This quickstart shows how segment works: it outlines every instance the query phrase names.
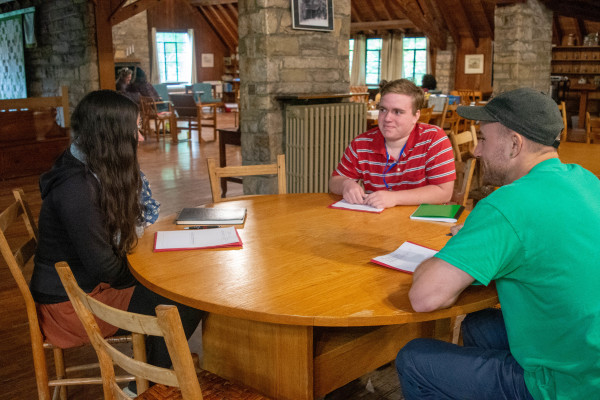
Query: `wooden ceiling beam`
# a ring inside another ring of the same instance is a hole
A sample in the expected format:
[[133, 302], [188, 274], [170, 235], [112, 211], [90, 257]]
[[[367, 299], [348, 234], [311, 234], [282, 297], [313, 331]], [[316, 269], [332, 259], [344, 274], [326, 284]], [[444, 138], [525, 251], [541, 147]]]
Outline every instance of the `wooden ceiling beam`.
[[362, 22], [352, 22], [350, 26], [351, 32], [355, 32], [368, 30], [391, 29], [405, 30], [416, 27], [410, 20], [406, 19], [401, 19], [399, 20], [380, 21]]
[[466, 13], [465, 9], [461, 0], [456, 0], [456, 11], [466, 26], [469, 36], [472, 40], [476, 48], [480, 47], [479, 46], [479, 37], [475, 32], [473, 28], [473, 24], [471, 19]]
[[111, 27], [130, 18], [142, 12], [159, 4], [163, 0], [138, 0], [122, 8], [122, 2], [116, 11], [112, 13], [110, 17], [110, 21]]
[[600, 21], [600, 3], [596, 0], [578, 0], [574, 1], [554, 0], [541, 0], [542, 3], [549, 9], [557, 13], [561, 16], [576, 18], [581, 18], [590, 21]]
[[362, 22], [361, 14], [358, 10], [354, 1], [352, 1], [351, 4], [351, 19], [352, 19], [357, 22]]
[[562, 29], [560, 23], [560, 19], [557, 13], [553, 13], [553, 42], [557, 44], [557, 45], [561, 45], [562, 43], [563, 34]]
[[219, 5], [230, 4], [237, 4], [239, 0], [191, 0], [189, 1], [192, 6], [202, 7], [207, 6]]
[[492, 20], [491, 22], [487, 13], [486, 13], [481, 0], [476, 0], [472, 2], [473, 7], [484, 17], [481, 21], [485, 31], [489, 38], [490, 37], [493, 41], [494, 37], [494, 31], [493, 27], [494, 25]]
[[419, 5], [413, 0], [406, 1], [404, 0], [389, 0], [389, 3], [402, 11], [413, 23], [420, 30], [429, 38], [431, 43], [436, 47], [442, 49], [446, 49], [446, 38], [445, 34], [438, 26], [434, 25], [431, 21], [427, 21], [421, 10]]
[[577, 39], [579, 44], [581, 44], [583, 39], [584, 34], [583, 33], [581, 28], [580, 21], [578, 18], [573, 18], [573, 23], [575, 30], [575, 35]]
[[237, 43], [239, 39], [238, 34], [238, 21], [236, 17], [235, 22], [230, 14], [231, 9], [226, 9], [226, 7], [232, 7], [229, 5], [218, 5], [214, 7], [218, 10], [218, 12], [223, 18], [223, 28], [228, 31], [229, 36], [233, 39], [231, 43]]
[[452, 37], [454, 42], [457, 47], [460, 46], [460, 35], [458, 31], [458, 29], [455, 23], [455, 19], [453, 17], [450, 13], [447, 12], [442, 14], [442, 16], [444, 20], [451, 37]]
[[201, 14], [217, 35], [222, 41], [229, 50], [229, 51], [233, 53], [237, 44], [237, 37], [233, 38], [230, 32], [226, 31], [224, 33], [220, 26], [223, 22], [219, 15], [213, 11], [212, 7], [208, 6], [209, 7], [199, 7], [201, 8], [193, 7]]

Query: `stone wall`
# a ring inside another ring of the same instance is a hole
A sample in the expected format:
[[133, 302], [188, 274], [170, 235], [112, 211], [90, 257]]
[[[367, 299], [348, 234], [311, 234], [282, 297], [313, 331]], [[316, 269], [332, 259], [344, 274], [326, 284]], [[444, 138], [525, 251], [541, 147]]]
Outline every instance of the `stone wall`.
[[552, 13], [539, 0], [528, 0], [527, 2], [503, 7], [496, 7], [495, 16], [495, 30], [493, 84], [494, 95], [500, 93], [520, 87], [530, 87], [548, 93], [550, 89], [551, 55], [552, 25]]
[[140, 63], [140, 67], [145, 71], [149, 80], [151, 73], [150, 63], [149, 36], [147, 20], [147, 12], [144, 11], [112, 27], [113, 45], [113, 50], [115, 55], [115, 59], [122, 62], [131, 60]]
[[33, 97], [59, 95], [61, 86], [68, 86], [71, 111], [85, 93], [99, 88], [94, 8], [93, 2], [74, 0], [22, 0], [5, 4], [0, 8], [0, 12], [6, 12], [29, 7], [35, 7], [35, 30], [37, 46], [30, 49], [25, 49], [25, 59], [28, 96]]
[[[240, 0], [238, 4], [239, 20], [239, 52], [240, 60], [242, 156], [244, 164], [263, 164], [275, 161], [276, 155], [284, 152], [284, 105], [274, 97], [280, 95], [303, 93], [341, 93], [349, 91], [349, 54], [350, 2], [345, 0], [334, 0], [334, 31], [312, 31], [292, 29], [292, 18], [289, 0]], [[269, 184], [245, 178], [243, 190], [247, 193], [264, 193], [273, 191], [273, 181]]]
[[452, 38], [448, 35], [446, 50], [438, 50], [436, 56], [435, 75], [437, 83], [437, 89], [442, 91], [445, 94], [449, 94], [454, 88], [456, 61], [456, 47]]

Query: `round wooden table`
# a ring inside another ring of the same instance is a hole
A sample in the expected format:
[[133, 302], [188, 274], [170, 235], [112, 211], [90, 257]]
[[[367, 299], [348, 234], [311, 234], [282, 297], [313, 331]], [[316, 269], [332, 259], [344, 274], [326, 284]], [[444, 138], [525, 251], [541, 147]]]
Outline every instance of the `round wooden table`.
[[416, 337], [446, 335], [449, 329], [435, 330], [443, 325], [430, 322], [474, 311], [498, 304], [495, 287], [474, 286], [467, 289], [452, 308], [429, 313], [417, 313], [412, 310], [407, 294], [412, 280], [411, 275], [369, 263], [372, 258], [391, 252], [406, 240], [437, 249], [447, 243], [450, 224], [410, 220], [409, 216], [417, 207], [395, 207], [378, 214], [327, 208], [340, 197], [314, 193], [260, 196], [249, 199], [219, 203], [214, 207], [245, 207], [248, 211], [245, 225], [237, 230], [244, 244], [242, 249], [193, 250], [153, 253], [154, 231], [184, 228], [174, 224], [174, 218], [164, 219], [148, 229], [129, 259], [131, 269], [140, 282], [159, 294], [211, 313], [203, 328], [204, 367], [213, 372], [245, 383], [277, 399], [310, 399], [321, 396], [393, 359], [397, 351], [408, 341]]

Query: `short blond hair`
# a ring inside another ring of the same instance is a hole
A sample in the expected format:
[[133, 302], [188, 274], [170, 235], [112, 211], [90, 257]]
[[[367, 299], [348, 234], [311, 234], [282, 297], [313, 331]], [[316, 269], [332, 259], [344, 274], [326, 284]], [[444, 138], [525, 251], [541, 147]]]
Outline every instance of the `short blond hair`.
[[384, 85], [381, 90], [381, 97], [382, 97], [389, 93], [402, 94], [411, 97], [412, 101], [412, 107], [413, 115], [415, 115], [417, 111], [421, 109], [424, 101], [424, 94], [423, 90], [415, 85], [412, 81], [405, 79], [398, 79], [393, 81], [379, 83]]

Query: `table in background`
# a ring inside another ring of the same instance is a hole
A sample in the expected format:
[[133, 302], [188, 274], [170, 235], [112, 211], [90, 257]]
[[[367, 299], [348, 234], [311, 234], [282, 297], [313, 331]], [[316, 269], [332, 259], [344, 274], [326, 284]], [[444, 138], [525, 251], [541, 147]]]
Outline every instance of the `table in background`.
[[414, 206], [395, 207], [378, 214], [327, 208], [340, 197], [323, 193], [257, 196], [250, 199], [219, 203], [215, 207], [245, 207], [248, 211], [246, 223], [238, 232], [243, 242], [243, 249], [194, 250], [153, 253], [154, 231], [178, 229], [171, 218], [160, 221], [148, 229], [128, 259], [133, 273], [141, 283], [160, 294], [210, 313], [203, 326], [203, 367], [220, 375], [246, 384], [273, 398], [295, 400], [318, 398], [394, 359], [397, 352], [407, 341], [418, 337], [450, 337], [449, 317], [480, 310], [498, 303], [495, 287], [473, 286], [466, 289], [454, 307], [430, 313], [417, 313], [412, 310], [407, 294], [412, 281], [411, 275], [370, 263], [371, 258], [394, 251], [403, 241], [409, 240], [433, 248], [441, 248], [447, 241], [450, 224], [410, 220], [409, 215], [415, 210]]
[[600, 145], [596, 144], [590, 144], [575, 142], [565, 142], [560, 144], [558, 149], [559, 157], [564, 163], [572, 163], [579, 164], [593, 173], [600, 178]]

